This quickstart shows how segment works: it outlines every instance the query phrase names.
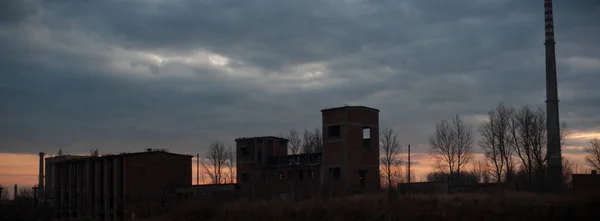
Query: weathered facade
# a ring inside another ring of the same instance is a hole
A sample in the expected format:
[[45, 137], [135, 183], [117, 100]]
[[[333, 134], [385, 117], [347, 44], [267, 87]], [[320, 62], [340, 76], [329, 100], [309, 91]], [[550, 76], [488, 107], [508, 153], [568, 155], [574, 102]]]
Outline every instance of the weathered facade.
[[276, 137], [256, 137], [236, 139], [237, 167], [237, 178], [242, 196], [250, 198], [291, 198], [298, 199], [318, 196], [331, 197], [369, 191], [376, 191], [380, 189], [379, 170], [379, 110], [361, 106], [346, 106], [322, 110], [323, 152], [292, 155], [287, 154], [287, 139]]
[[59, 156], [46, 159], [46, 181], [47, 197], [54, 205], [57, 217], [61, 219], [81, 217], [92, 217], [98, 220], [126, 220], [134, 218], [143, 218], [158, 214], [178, 197], [173, 193], [175, 188], [181, 186], [189, 186], [191, 182], [191, 156], [158, 151], [148, 150], [147, 152], [120, 154], [97, 157], [89, 156], [85, 157], [79, 156]]

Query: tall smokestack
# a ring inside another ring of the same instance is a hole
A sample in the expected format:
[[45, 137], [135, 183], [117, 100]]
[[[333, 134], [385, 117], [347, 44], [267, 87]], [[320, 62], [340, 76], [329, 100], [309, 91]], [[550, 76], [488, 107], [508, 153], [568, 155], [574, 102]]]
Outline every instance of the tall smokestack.
[[40, 152], [39, 155], [39, 177], [38, 186], [38, 198], [40, 199], [40, 203], [44, 198], [44, 189], [44, 157], [45, 153], [44, 152]]
[[562, 171], [562, 163], [560, 137], [558, 98], [557, 87], [556, 58], [555, 60], [555, 44], [553, 18], [552, 1], [550, 0], [544, 0], [545, 20], [545, 44], [546, 74], [546, 96], [547, 118], [547, 153], [546, 157], [547, 161], [547, 185], [549, 192], [557, 193], [562, 192], [563, 188]]

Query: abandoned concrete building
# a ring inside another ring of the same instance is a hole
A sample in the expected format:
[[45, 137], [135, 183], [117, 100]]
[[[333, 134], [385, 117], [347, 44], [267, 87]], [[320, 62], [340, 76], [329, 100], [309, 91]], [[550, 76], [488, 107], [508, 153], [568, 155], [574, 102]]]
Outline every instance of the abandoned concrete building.
[[271, 198], [285, 198], [336, 197], [359, 192], [378, 191], [380, 187], [379, 170], [379, 110], [362, 106], [346, 106], [321, 110], [323, 147], [321, 152], [288, 155], [288, 140], [274, 136], [245, 138], [236, 138], [237, 184], [192, 185], [192, 156], [172, 153], [162, 150], [149, 149], [144, 152], [97, 156], [75, 156], [69, 155], [44, 158], [44, 153], [40, 153], [39, 201], [52, 204], [56, 218], [63, 220], [73, 218], [89, 217], [98, 220], [126, 220], [151, 217], [162, 213], [177, 201], [193, 198], [212, 198], [235, 199], [241, 196], [252, 199]]
[[191, 172], [192, 165], [191, 161], [192, 156], [171, 153], [149, 149], [145, 152], [117, 154], [98, 157], [90, 156], [61, 156], [46, 158], [46, 174], [45, 178], [46, 192], [46, 200], [53, 203], [57, 218], [62, 219], [81, 217], [92, 217], [98, 220], [123, 220], [148, 217], [158, 214], [171, 202], [178, 199], [173, 190], [180, 186], [188, 186], [192, 183]]
[[288, 139], [270, 136], [264, 137], [236, 138], [237, 168], [237, 179], [242, 196], [250, 198], [293, 198], [298, 199], [318, 196], [333, 197], [355, 193], [380, 190], [379, 169], [379, 110], [362, 106], [346, 106], [321, 110], [322, 116], [323, 148], [322, 152], [291, 155], [287, 154]]

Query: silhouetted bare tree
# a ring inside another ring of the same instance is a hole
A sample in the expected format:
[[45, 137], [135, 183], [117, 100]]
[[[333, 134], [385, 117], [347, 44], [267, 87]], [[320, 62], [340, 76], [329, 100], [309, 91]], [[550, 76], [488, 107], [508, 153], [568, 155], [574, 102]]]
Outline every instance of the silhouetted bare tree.
[[384, 183], [383, 185], [387, 186], [390, 191], [396, 181], [397, 183], [400, 176], [401, 167], [401, 161], [400, 157], [401, 149], [397, 136], [391, 128], [385, 128], [381, 133], [379, 143], [380, 141], [380, 167], [381, 175], [383, 179]]
[[591, 167], [597, 170], [600, 170], [600, 139], [596, 138], [594, 138], [589, 141], [589, 145], [585, 148], [586, 153], [585, 160], [586, 158], [586, 163]]
[[523, 106], [518, 112], [514, 112], [511, 118], [509, 142], [516, 156], [520, 159], [522, 167], [527, 175], [528, 181], [531, 189], [534, 173], [538, 173], [542, 170], [545, 157], [545, 150], [544, 152], [546, 134], [545, 113], [539, 108], [536, 112], [527, 106]]
[[570, 160], [567, 159], [563, 157], [562, 160], [562, 171], [564, 186], [569, 187], [569, 189], [572, 185], [572, 178], [574, 163]]
[[489, 183], [490, 181], [490, 171], [489, 164], [485, 161], [481, 161], [477, 160], [479, 161], [474, 161], [472, 164], [471, 174], [474, 176], [478, 183]]
[[321, 130], [318, 127], [314, 129], [312, 135], [313, 136], [313, 140], [314, 152], [322, 152], [323, 150], [323, 142]]
[[[501, 102], [492, 110], [488, 112], [488, 121], [483, 123], [480, 128], [482, 138], [478, 143], [486, 152], [486, 158], [490, 161], [492, 173], [497, 182], [507, 181], [510, 185], [514, 184], [514, 176], [518, 175], [520, 179], [526, 179], [526, 182], [518, 181], [532, 189], [537, 182], [540, 189], [546, 165], [546, 112], [541, 108], [535, 110], [527, 106], [525, 106], [517, 110], [513, 107], [505, 104]], [[569, 132], [566, 128], [566, 123], [561, 123], [561, 144], [564, 144], [564, 138]], [[518, 171], [515, 169], [518, 163], [522, 169]]]
[[286, 137], [288, 140], [289, 150], [292, 155], [299, 154], [301, 145], [302, 145], [302, 141], [299, 134], [295, 129], [291, 129], [288, 133], [287, 137]]
[[226, 161], [226, 165], [228, 168], [229, 180], [225, 182], [228, 183], [232, 183], [236, 182], [236, 155], [235, 150], [231, 147], [230, 146], [226, 152], [226, 157], [227, 157]]
[[315, 128], [312, 132], [308, 130], [305, 129], [303, 136], [304, 139], [302, 145], [302, 153], [309, 153], [322, 152], [323, 143], [322, 142], [322, 136], [321, 131], [317, 128]]
[[19, 187], [18, 190], [18, 197], [21, 198], [33, 198], [33, 189], [32, 191], [31, 187]]
[[64, 154], [62, 148], [60, 148], [57, 152], [57, 154], [55, 155], [59, 156], [63, 156]]
[[93, 149], [91, 150], [90, 151], [90, 156], [95, 156], [96, 157], [100, 155], [99, 152], [99, 150], [97, 149]]
[[224, 183], [226, 179], [225, 176], [225, 168], [227, 164], [227, 152], [225, 149], [224, 144], [218, 141], [214, 141], [210, 146], [205, 155], [205, 160], [202, 161], [202, 165], [206, 172], [209, 176], [213, 184], [219, 184]]
[[452, 119], [452, 123], [449, 123], [446, 119], [436, 124], [436, 129], [434, 134], [430, 139], [430, 154], [434, 160], [434, 166], [438, 171], [447, 173], [449, 176], [451, 181], [457, 178], [456, 181], [460, 181], [460, 175], [461, 171], [471, 158], [473, 138], [471, 126], [464, 123], [464, 121], [457, 115]]
[[0, 202], [3, 202], [8, 200], [9, 198], [8, 190], [7, 187], [5, 187], [1, 185], [0, 186]]
[[479, 142], [479, 144], [485, 151], [486, 157], [492, 165], [491, 170], [497, 183], [501, 183], [505, 177], [509, 179], [514, 172], [514, 164], [511, 147], [509, 142], [511, 120], [514, 112], [512, 107], [504, 105], [504, 103], [500, 103], [495, 109], [488, 112], [488, 121], [481, 124], [480, 129], [480, 133], [482, 138]]

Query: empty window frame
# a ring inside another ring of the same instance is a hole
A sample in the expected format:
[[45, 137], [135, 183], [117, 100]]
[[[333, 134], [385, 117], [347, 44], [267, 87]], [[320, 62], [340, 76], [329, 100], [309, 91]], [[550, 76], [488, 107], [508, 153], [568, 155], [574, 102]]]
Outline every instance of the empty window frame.
[[363, 127], [363, 147], [366, 149], [371, 149], [371, 128], [369, 127]]
[[239, 150], [241, 150], [241, 155], [244, 156], [248, 156], [250, 154], [248, 149], [247, 147], [243, 147]]
[[339, 137], [341, 133], [341, 129], [339, 125], [336, 125], [332, 126], [328, 126], [328, 136], [331, 137]]
[[303, 180], [304, 175], [303, 170], [297, 170], [298, 179], [301, 180]]

